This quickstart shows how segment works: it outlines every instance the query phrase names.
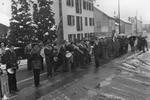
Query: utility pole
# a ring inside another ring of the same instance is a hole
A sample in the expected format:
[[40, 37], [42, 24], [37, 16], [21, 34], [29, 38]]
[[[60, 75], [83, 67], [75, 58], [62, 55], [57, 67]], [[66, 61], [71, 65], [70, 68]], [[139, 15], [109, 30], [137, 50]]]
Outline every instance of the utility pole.
[[118, 11], [119, 23], [119, 35], [121, 31], [120, 18], [120, 0], [118, 0]]
[[138, 17], [138, 12], [136, 10], [136, 33], [138, 36], [138, 22], [137, 15]]

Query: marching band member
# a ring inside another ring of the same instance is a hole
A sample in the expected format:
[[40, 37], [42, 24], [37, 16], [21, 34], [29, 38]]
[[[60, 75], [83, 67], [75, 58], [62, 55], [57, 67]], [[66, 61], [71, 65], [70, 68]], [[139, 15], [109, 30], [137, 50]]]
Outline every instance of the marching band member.
[[17, 92], [18, 91], [17, 86], [16, 75], [16, 71], [18, 68], [18, 60], [16, 55], [14, 51], [14, 45], [13, 47], [10, 43], [8, 46], [8, 48], [5, 53], [2, 57], [2, 64], [6, 64], [6, 69], [8, 77], [8, 81], [10, 93]]

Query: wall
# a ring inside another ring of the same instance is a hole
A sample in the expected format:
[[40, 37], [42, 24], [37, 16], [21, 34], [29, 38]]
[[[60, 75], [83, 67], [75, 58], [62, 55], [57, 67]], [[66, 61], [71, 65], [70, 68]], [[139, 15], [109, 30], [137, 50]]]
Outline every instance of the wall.
[[125, 34], [130, 35], [132, 35], [132, 24], [130, 23], [125, 23]]
[[[90, 16], [92, 19], [94, 16], [92, 11], [89, 11], [83, 10], [83, 1], [82, 4], [82, 14], [77, 14], [76, 11], [75, 4], [75, 0], [74, 1], [74, 7], [67, 6], [66, 4], [66, 0], [62, 0], [62, 3], [63, 7], [62, 5], [63, 17], [63, 21], [64, 35], [64, 39], [67, 40], [68, 40], [68, 34], [75, 34], [84, 33], [82, 34], [87, 33], [93, 33], [94, 31], [94, 26], [90, 27], [92, 26], [89, 26], [89, 20]], [[82, 16], [83, 30], [81, 31], [77, 31], [76, 26], [76, 16]], [[73, 15], [75, 18], [75, 25], [73, 26], [69, 26], [67, 23], [67, 15]], [[85, 26], [85, 22], [84, 18], [87, 17], [88, 17], [88, 26]], [[88, 1], [90, 0], [85, 0]]]
[[97, 36], [111, 36], [112, 35], [112, 31], [115, 30], [115, 19], [109, 16], [100, 10], [96, 8], [94, 8], [94, 13], [95, 25], [94, 30], [96, 34], [97, 32]]

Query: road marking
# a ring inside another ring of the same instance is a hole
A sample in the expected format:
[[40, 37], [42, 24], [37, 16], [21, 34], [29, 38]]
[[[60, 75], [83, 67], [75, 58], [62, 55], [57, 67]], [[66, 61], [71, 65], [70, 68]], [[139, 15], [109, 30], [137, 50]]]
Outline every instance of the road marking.
[[[31, 76], [33, 77], [27, 78], [25, 79], [17, 82], [17, 84], [21, 84], [22, 83], [33, 79], [35, 77]], [[40, 77], [46, 75], [47, 73], [46, 72], [41, 74], [40, 73]]]

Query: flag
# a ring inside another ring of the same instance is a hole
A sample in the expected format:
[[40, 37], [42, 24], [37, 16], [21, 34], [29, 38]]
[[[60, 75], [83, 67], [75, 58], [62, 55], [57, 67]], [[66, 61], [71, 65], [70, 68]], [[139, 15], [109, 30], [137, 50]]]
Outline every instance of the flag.
[[62, 22], [63, 18], [61, 17], [56, 30], [57, 38], [57, 44], [60, 45], [61, 45], [63, 40], [64, 40], [63, 37], [63, 20]]

